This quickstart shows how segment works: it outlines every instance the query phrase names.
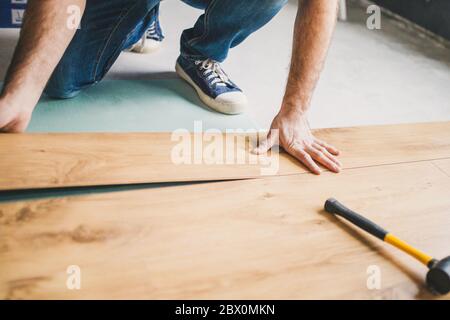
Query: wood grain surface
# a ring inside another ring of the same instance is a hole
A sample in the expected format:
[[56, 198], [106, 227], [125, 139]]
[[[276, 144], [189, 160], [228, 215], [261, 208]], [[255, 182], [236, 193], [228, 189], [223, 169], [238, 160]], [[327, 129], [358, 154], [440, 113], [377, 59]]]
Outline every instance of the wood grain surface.
[[434, 160], [432, 163], [444, 173], [450, 177], [450, 161], [446, 159], [441, 159], [443, 160]]
[[[335, 197], [348, 206], [379, 223], [387, 229], [438, 258], [448, 256], [450, 246], [450, 178], [432, 161], [416, 162], [345, 170], [340, 176], [325, 172], [320, 178], [305, 174], [250, 180], [221, 182], [105, 194], [0, 204], [0, 298], [13, 299], [91, 299], [95, 298], [178, 299], [338, 299], [388, 299], [442, 298], [429, 294], [423, 284], [426, 268], [404, 254], [323, 211], [322, 207], [327, 197]], [[81, 271], [81, 290], [69, 290], [66, 286], [69, 265], [79, 266]], [[369, 268], [379, 268], [382, 288], [369, 291], [367, 284]], [[413, 150], [437, 149], [418, 143]], [[439, 162], [441, 166], [450, 166], [447, 160]], [[342, 146], [352, 143], [348, 139]]]
[[[204, 152], [199, 164], [174, 164], [171, 157], [173, 149], [179, 142], [171, 140], [171, 133], [81, 133], [79, 134], [38, 134], [0, 135], [0, 190], [106, 185], [160, 182], [174, 182], [240, 179], [261, 177], [263, 167], [268, 169], [271, 164], [275, 164], [274, 156], [268, 157], [269, 161], [252, 164], [246, 159], [242, 165], [231, 160], [231, 164], [206, 164], [209, 159]], [[316, 130], [315, 134], [320, 138], [339, 147], [342, 152], [341, 160], [345, 169], [378, 165], [446, 158], [450, 158], [450, 122], [437, 123], [363, 127]], [[306, 172], [304, 168], [289, 156], [281, 153], [278, 170], [265, 170], [275, 175], [286, 175]], [[224, 143], [224, 155], [232, 155], [230, 159], [235, 159], [229, 145]], [[249, 160], [248, 143], [238, 147]], [[204, 142], [200, 150], [207, 149], [208, 143]], [[239, 153], [235, 149], [234, 156]]]

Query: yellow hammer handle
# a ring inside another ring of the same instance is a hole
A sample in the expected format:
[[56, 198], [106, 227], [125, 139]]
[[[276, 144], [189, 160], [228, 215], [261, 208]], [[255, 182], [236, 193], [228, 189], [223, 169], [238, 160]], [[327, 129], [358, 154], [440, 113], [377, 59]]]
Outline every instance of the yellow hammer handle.
[[413, 247], [407, 243], [390, 233], [389, 233], [385, 236], [384, 241], [394, 246], [408, 254], [412, 256], [427, 266], [428, 264], [433, 258], [419, 250]]

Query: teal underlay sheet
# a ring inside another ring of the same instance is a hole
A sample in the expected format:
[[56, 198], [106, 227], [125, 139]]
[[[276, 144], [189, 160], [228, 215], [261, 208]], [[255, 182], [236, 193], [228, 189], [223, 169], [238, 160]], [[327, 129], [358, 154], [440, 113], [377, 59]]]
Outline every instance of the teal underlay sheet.
[[[178, 79], [163, 79], [161, 80], [105, 80], [83, 91], [75, 98], [63, 100], [51, 99], [47, 97], [42, 97], [33, 114], [32, 120], [27, 131], [31, 133], [36, 132], [160, 132], [171, 131], [182, 128], [193, 131], [195, 122], [197, 127], [204, 130], [217, 129], [224, 131], [228, 129], [259, 129], [259, 127], [244, 114], [231, 116], [215, 112], [204, 105], [190, 86]], [[0, 192], [0, 201], [15, 201], [42, 198], [60, 197], [102, 192], [113, 192], [145, 188], [168, 187], [180, 184], [174, 183], [149, 184], [122, 186], [89, 187], [35, 190], [11, 191]]]
[[218, 129], [223, 131], [227, 129], [258, 129], [254, 123], [244, 114], [238, 115], [224, 115], [211, 110], [202, 103], [195, 92], [189, 85], [178, 79], [164, 79], [160, 80], [106, 80], [82, 91], [79, 95], [72, 99], [60, 100], [43, 97], [35, 110], [27, 132], [150, 132], [171, 131], [182, 128], [192, 131], [196, 122], [203, 130], [212, 129]]

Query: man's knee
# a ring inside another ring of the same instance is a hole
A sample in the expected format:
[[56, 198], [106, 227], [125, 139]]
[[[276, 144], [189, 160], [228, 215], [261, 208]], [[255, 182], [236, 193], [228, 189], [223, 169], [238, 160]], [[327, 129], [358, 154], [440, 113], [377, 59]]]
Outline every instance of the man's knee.
[[50, 81], [44, 91], [44, 93], [48, 96], [52, 98], [59, 99], [68, 99], [73, 98], [79, 94], [81, 90], [77, 89], [70, 85], [60, 85], [62, 84], [54, 85]]

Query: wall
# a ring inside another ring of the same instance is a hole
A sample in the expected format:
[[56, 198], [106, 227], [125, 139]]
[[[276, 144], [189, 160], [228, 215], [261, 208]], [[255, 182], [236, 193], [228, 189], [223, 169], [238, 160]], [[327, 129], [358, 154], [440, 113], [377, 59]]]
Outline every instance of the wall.
[[450, 0], [372, 0], [376, 3], [404, 17], [429, 30], [449, 40], [450, 40]]

